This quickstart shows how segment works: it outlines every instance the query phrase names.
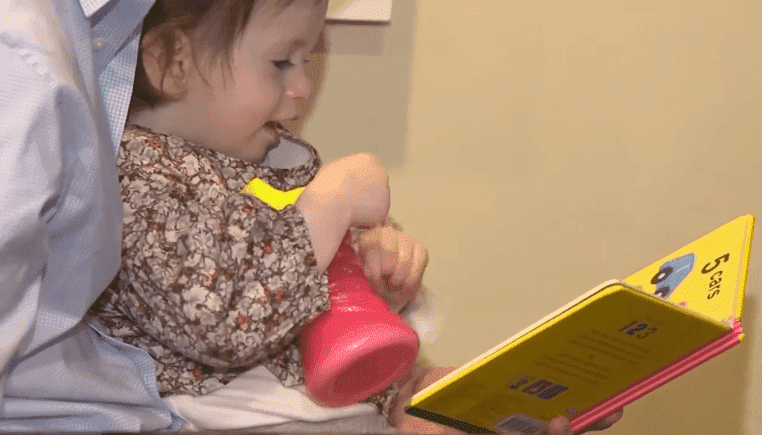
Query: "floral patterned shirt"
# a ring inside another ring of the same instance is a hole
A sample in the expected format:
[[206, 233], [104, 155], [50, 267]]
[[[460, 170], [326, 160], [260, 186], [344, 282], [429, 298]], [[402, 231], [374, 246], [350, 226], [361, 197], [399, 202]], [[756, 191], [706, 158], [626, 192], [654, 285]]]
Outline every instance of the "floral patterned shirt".
[[[91, 317], [111, 336], [147, 351], [156, 361], [160, 393], [164, 395], [182, 393], [202, 396], [220, 388], [238, 375], [262, 363], [287, 386], [304, 384], [301, 357], [296, 339], [303, 326], [329, 308], [327, 274], [319, 272], [304, 217], [291, 205], [278, 212], [248, 194], [239, 193], [247, 182], [256, 177], [283, 191], [305, 186], [314, 178], [321, 164], [315, 148], [282, 130], [282, 139], [302, 147], [309, 155], [305, 164], [286, 169], [248, 163], [195, 145], [178, 137], [136, 126], [126, 127], [117, 158], [124, 210], [122, 266], [117, 277], [90, 310]], [[397, 392], [392, 387], [368, 399], [387, 417]]]

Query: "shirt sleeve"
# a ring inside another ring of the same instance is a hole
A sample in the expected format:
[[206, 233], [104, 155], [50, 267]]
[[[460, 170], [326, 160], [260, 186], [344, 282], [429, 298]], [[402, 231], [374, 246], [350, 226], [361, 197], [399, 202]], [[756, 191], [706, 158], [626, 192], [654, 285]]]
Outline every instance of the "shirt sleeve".
[[119, 152], [121, 185], [125, 216], [123, 244], [123, 265], [120, 282], [121, 309], [147, 333], [168, 347], [190, 358], [213, 367], [230, 368], [257, 363], [279, 352], [296, 337], [307, 322], [329, 308], [327, 276], [318, 270], [308, 230], [301, 214], [292, 205], [279, 212], [270, 208], [249, 195], [227, 190], [222, 175], [205, 157], [193, 154], [171, 155], [161, 144], [135, 140], [124, 143]]
[[0, 322], [0, 401], [8, 372], [6, 368], [14, 359], [34, 350], [29, 347], [34, 328], [43, 277], [49, 254], [47, 246], [48, 230], [46, 220], [60, 190], [60, 175], [62, 171], [61, 150], [61, 125], [56, 112], [55, 85], [52, 78], [40, 73], [36, 67], [21, 56], [19, 49], [7, 46], [0, 39], [0, 229]]

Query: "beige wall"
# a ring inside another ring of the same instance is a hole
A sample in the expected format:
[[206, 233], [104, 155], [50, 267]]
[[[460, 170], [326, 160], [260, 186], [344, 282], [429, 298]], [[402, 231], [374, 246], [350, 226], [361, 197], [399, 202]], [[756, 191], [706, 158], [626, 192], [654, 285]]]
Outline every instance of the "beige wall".
[[[314, 65], [318, 78], [325, 67], [324, 83], [302, 133], [320, 149], [325, 160], [364, 150], [376, 153], [391, 173], [392, 213], [428, 244], [431, 260], [425, 282], [440, 295], [445, 323], [437, 343], [423, 347], [424, 355], [437, 365], [460, 365], [602, 281], [628, 275], [737, 216], [750, 212], [762, 218], [762, 5], [758, 0], [560, 0], [395, 0], [391, 26], [330, 25], [330, 53]], [[628, 407], [625, 419], [607, 434], [762, 434], [762, 254], [753, 254], [745, 317], [748, 338], [742, 345]]]

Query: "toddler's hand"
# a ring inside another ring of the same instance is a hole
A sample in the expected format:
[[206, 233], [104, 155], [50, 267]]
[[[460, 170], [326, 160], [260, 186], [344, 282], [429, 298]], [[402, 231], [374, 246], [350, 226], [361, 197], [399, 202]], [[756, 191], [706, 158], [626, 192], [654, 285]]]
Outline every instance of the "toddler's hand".
[[421, 286], [423, 273], [428, 261], [428, 256], [426, 245], [411, 234], [399, 231], [391, 226], [385, 225], [370, 230], [361, 235], [358, 245], [359, 254], [363, 261], [366, 276], [369, 280], [380, 297], [386, 301], [392, 311], [399, 312], [408, 302], [414, 298]]

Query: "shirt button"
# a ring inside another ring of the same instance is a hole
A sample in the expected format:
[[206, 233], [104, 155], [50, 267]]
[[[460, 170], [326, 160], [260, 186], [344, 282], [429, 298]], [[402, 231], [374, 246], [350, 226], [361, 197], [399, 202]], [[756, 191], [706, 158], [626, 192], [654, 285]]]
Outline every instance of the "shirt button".
[[99, 37], [92, 40], [92, 48], [94, 51], [98, 51], [102, 49], [106, 44], [106, 40], [103, 38]]

